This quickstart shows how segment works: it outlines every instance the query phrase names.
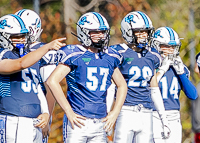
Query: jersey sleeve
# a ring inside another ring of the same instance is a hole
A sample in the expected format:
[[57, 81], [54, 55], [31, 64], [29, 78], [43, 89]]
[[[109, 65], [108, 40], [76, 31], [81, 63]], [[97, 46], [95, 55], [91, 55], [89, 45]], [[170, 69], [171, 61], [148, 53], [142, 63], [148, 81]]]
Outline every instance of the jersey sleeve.
[[12, 52], [10, 50], [6, 49], [0, 48], [0, 61], [4, 59], [11, 59], [11, 56]]
[[110, 46], [111, 50], [112, 48], [114, 52], [115, 51], [119, 54], [120, 58], [120, 62], [118, 66], [119, 66], [123, 63], [124, 59], [123, 53], [128, 49], [128, 46], [125, 44], [116, 44], [118, 45], [114, 45]]
[[72, 67], [73, 65], [72, 61], [81, 54], [85, 52], [86, 51], [84, 51], [77, 46], [75, 45], [68, 45], [66, 46], [61, 48], [57, 53], [58, 63], [61, 63], [69, 66]]
[[161, 66], [162, 60], [161, 56], [157, 51], [156, 49], [152, 48], [150, 52], [154, 55], [153, 61], [154, 60], [155, 69], [156, 69]]
[[115, 60], [115, 68], [119, 66], [119, 64], [121, 64], [123, 58], [122, 53], [121, 55], [118, 51], [111, 47], [109, 47], [107, 51], [108, 55], [114, 58]]

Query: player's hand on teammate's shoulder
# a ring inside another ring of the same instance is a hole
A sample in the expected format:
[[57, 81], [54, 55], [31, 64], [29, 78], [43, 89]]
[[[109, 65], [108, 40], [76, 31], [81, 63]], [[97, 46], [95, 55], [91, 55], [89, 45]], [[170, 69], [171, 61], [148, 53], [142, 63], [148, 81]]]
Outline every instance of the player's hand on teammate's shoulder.
[[111, 130], [113, 127], [115, 123], [118, 116], [118, 114], [113, 111], [110, 111], [106, 117], [102, 120], [102, 122], [106, 122], [104, 126], [105, 131], [107, 132], [111, 131]]
[[48, 43], [49, 50], [59, 50], [61, 47], [66, 46], [66, 43], [63, 43], [64, 40], [66, 40], [66, 37], [62, 38], [59, 38], [52, 41]]
[[44, 114], [40, 114], [37, 118], [39, 121], [36, 125], [35, 123], [35, 127], [38, 127], [43, 129], [47, 124], [49, 120], [49, 114], [47, 113], [42, 113]]

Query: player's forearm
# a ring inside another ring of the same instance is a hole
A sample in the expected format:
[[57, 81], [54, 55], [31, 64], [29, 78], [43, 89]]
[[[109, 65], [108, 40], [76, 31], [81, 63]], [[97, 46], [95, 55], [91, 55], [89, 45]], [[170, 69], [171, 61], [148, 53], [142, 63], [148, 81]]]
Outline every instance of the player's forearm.
[[58, 103], [65, 112], [67, 115], [68, 111], [68, 110], [72, 110], [72, 109], [64, 94], [60, 85], [59, 82], [58, 82], [51, 80], [51, 78], [46, 81], [48, 82], [46, 82], [50, 90]]
[[18, 59], [5, 59], [0, 62], [0, 74], [5, 74], [3, 75], [12, 74], [18, 72], [22, 70], [31, 66], [41, 59], [43, 55], [47, 52], [48, 52], [48, 45], [46, 46], [44, 46], [34, 51], [29, 53], [23, 57]]
[[51, 93], [47, 93], [47, 95], [46, 96], [49, 110], [50, 117], [52, 114], [54, 109], [55, 103], [56, 102], [52, 94]]
[[126, 98], [127, 92], [127, 86], [122, 86], [117, 88], [116, 99], [113, 109], [113, 111], [119, 114], [120, 110], [121, 112], [121, 107], [122, 107]]
[[47, 44], [38, 49], [29, 53], [20, 59], [20, 64], [19, 62], [21, 69], [24, 69], [31, 66], [41, 59], [49, 50], [49, 44]]
[[46, 54], [49, 50], [57, 50], [61, 48], [61, 47], [66, 45], [65, 43], [61, 43], [61, 41], [66, 40], [66, 38], [60, 38], [55, 40], [54, 40], [49, 43], [44, 45], [38, 49], [34, 51], [29, 53], [29, 56], [25, 56], [22, 58], [21, 65], [22, 69], [26, 68], [32, 65], [38, 61], [38, 60], [42, 58], [42, 56]]
[[183, 90], [185, 94], [189, 99], [194, 100], [198, 97], [197, 90], [196, 88], [192, 83], [187, 77], [186, 74], [181, 74], [183, 75], [179, 75], [179, 77], [181, 81], [183, 88]]
[[40, 85], [38, 85], [38, 97], [40, 101], [41, 111], [43, 113], [48, 113], [49, 115], [49, 109], [48, 108], [47, 101], [43, 92]]
[[153, 87], [149, 88], [151, 89], [151, 96], [152, 100], [154, 103], [154, 105], [159, 114], [163, 114], [165, 111], [163, 100], [161, 95], [159, 87]]
[[55, 102], [56, 102], [54, 97], [53, 97], [52, 93], [46, 83], [45, 81], [44, 86], [45, 84], [46, 94], [46, 98], [48, 105], [50, 117], [51, 117], [55, 104]]

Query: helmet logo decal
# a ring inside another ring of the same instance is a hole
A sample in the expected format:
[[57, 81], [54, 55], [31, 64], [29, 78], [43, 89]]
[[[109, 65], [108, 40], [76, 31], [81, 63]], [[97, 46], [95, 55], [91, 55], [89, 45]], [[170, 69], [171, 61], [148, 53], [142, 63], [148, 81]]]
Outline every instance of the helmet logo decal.
[[87, 21], [87, 17], [85, 16], [83, 17], [82, 17], [80, 21], [79, 20], [78, 25], [84, 25], [85, 22], [89, 23], [91, 22]]
[[0, 28], [3, 29], [4, 29], [4, 26], [10, 27], [12, 26], [7, 25], [7, 21], [4, 19], [5, 20], [1, 20], [0, 23]]
[[103, 19], [100, 14], [99, 14], [95, 12], [92, 13], [98, 18], [100, 25], [99, 29], [102, 30], [108, 30], [107, 26], [105, 25]]
[[130, 24], [132, 20], [133, 23], [137, 23], [134, 21], [133, 22], [133, 17], [135, 16], [132, 15], [130, 15], [125, 18], [125, 22], [128, 22]]
[[[31, 25], [36, 25], [37, 24], [37, 27], [36, 28], [38, 28], [41, 27], [41, 24], [38, 18], [37, 17], [35, 23], [32, 24]], [[39, 21], [39, 22], [38, 21]], [[37, 24], [38, 23], [38, 24]]]
[[161, 34], [160, 36], [160, 32], [162, 31], [158, 30], [154, 33], [154, 37], [157, 38], [159, 35], [162, 39], [163, 37]]

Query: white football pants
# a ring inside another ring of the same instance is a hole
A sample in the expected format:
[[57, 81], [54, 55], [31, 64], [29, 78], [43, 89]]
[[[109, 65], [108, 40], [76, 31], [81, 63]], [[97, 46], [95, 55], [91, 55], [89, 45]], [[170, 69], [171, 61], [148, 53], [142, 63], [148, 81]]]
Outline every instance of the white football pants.
[[152, 122], [153, 124], [152, 117], [152, 109], [150, 109], [144, 108], [142, 104], [138, 104], [140, 105], [132, 106], [122, 106], [121, 112], [120, 113], [117, 119], [115, 128], [114, 139], [114, 143], [153, 143], [153, 127]]
[[171, 136], [167, 139], [162, 139], [161, 131], [162, 132], [163, 132], [162, 125], [161, 121], [157, 112], [158, 111], [154, 111], [153, 114], [153, 126], [154, 138], [154, 142], [157, 143], [181, 143], [182, 139], [182, 127], [180, 117], [180, 112], [177, 110], [166, 110], [166, 115], [168, 122], [168, 126], [171, 132], [170, 135]]
[[65, 129], [67, 134], [64, 143], [107, 143], [107, 136], [105, 130], [104, 131], [103, 127], [105, 124], [105, 122], [102, 122], [102, 119], [92, 119], [88, 118], [85, 120], [80, 120], [86, 125], [81, 127], [83, 128], [79, 128], [79, 127], [75, 125], [73, 130], [71, 125], [72, 124], [68, 121], [67, 127]]
[[34, 127], [33, 122], [34, 119], [32, 118], [20, 117], [12, 116], [0, 115], [0, 126], [1, 142], [3, 136], [3, 142], [10, 143], [42, 143], [42, 130], [39, 128]]

